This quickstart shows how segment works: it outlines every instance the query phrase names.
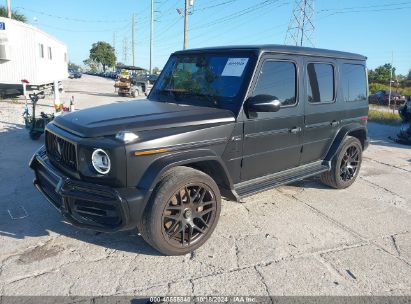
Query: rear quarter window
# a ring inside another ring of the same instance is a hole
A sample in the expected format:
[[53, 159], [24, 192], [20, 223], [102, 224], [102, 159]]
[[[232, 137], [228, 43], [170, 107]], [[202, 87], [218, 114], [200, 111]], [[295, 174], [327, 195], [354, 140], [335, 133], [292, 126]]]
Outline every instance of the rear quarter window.
[[342, 71], [341, 75], [342, 81], [342, 87], [343, 97], [344, 101], [348, 102], [357, 101], [362, 101], [367, 99], [367, 90], [366, 77], [365, 66], [358, 64], [342, 64]]

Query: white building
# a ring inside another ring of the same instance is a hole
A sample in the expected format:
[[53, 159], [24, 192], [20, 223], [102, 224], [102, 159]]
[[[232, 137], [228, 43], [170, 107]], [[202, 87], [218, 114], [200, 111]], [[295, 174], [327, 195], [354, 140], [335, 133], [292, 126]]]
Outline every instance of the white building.
[[41, 87], [45, 87], [51, 85], [56, 80], [60, 81], [67, 78], [68, 74], [67, 55], [67, 48], [65, 44], [48, 34], [31, 25], [11, 19], [0, 17], [0, 95], [16, 93], [16, 90], [21, 93], [22, 88], [21, 81], [24, 79], [29, 82], [29, 88], [34, 86]]

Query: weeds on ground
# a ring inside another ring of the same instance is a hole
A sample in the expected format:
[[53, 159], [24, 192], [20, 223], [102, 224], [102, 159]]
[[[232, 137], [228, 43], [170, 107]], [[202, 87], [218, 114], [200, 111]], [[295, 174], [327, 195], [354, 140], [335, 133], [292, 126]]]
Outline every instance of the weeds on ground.
[[397, 111], [393, 112], [394, 111], [384, 111], [373, 109], [369, 109], [368, 118], [369, 121], [383, 124], [394, 125], [398, 125], [401, 123], [401, 119]]

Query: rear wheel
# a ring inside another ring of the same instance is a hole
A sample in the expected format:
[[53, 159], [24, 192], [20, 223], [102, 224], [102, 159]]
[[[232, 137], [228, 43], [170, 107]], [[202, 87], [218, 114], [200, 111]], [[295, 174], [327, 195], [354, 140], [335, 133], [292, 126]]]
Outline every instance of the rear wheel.
[[330, 171], [326, 172], [321, 175], [321, 181], [325, 184], [331, 187], [338, 189], [343, 189], [348, 187], [354, 182], [358, 175], [361, 166], [362, 160], [362, 146], [359, 140], [354, 137], [348, 136], [344, 141], [338, 153], [332, 162], [332, 167]]
[[182, 255], [193, 251], [206, 242], [211, 235], [217, 224], [220, 213], [221, 199], [218, 187], [212, 178], [206, 174], [200, 171], [185, 167], [176, 167], [167, 172], [163, 177], [156, 189], [149, 203], [139, 226], [140, 232], [144, 239], [156, 249], [162, 253], [168, 255]]

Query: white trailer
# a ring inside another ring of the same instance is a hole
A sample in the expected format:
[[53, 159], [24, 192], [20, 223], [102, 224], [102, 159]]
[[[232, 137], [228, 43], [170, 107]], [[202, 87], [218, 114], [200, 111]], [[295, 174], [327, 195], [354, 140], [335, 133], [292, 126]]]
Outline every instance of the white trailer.
[[54, 81], [60, 81], [68, 78], [67, 52], [67, 48], [65, 44], [48, 34], [31, 25], [7, 18], [0, 17], [0, 95], [13, 94], [22, 94], [22, 80], [26, 80], [30, 83], [27, 85], [28, 89], [41, 89], [53, 86]]

